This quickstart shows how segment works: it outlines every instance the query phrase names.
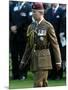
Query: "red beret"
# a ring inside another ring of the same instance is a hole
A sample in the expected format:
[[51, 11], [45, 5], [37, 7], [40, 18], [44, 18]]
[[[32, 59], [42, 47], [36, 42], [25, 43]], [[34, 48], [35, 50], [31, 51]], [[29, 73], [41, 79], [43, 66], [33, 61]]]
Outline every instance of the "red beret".
[[33, 9], [39, 10], [44, 9], [43, 4], [44, 3], [38, 2], [34, 2], [32, 6], [32, 10]]

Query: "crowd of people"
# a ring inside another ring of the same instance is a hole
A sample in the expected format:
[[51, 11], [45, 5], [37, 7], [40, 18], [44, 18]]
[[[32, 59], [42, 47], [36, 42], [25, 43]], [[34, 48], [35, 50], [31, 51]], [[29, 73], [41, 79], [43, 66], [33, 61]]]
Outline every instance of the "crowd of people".
[[[27, 36], [26, 35], [28, 26], [34, 21], [34, 20], [32, 16], [32, 7], [33, 3], [32, 2], [28, 2], [14, 1], [9, 1], [9, 41], [10, 51], [9, 53], [11, 54], [12, 68], [12, 77], [13, 75], [12, 79], [15, 80], [20, 79], [18, 80], [25, 79], [27, 78], [27, 74], [30, 69], [30, 62], [27, 63], [25, 67], [25, 69], [24, 67], [21, 71], [19, 68], [20, 63], [24, 53], [26, 45], [27, 40]], [[61, 69], [57, 72], [55, 63], [55, 59], [54, 54], [52, 48], [51, 44], [50, 46], [49, 46], [51, 54], [52, 62], [53, 69], [49, 71], [49, 75], [48, 78], [51, 79], [62, 79], [63, 77], [63, 73], [65, 69], [66, 71], [66, 5], [64, 4], [57, 4], [55, 3], [51, 4], [43, 3], [44, 9], [44, 16], [45, 20], [46, 20], [52, 24], [55, 30], [55, 31], [59, 45], [61, 53], [62, 63]]]

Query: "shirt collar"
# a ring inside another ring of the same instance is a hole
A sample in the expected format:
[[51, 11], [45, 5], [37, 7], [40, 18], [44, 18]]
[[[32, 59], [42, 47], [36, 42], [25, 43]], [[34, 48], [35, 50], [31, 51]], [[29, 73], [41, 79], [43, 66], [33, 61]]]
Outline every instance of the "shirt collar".
[[45, 18], [42, 17], [38, 24], [40, 24], [43, 20]]
[[32, 16], [33, 23], [34, 21], [37, 25], [41, 23], [42, 22], [44, 18], [43, 19], [43, 16], [39, 22], [35, 21], [35, 20]]
[[55, 11], [56, 12], [59, 6], [58, 4], [55, 9], [53, 6], [53, 8]]

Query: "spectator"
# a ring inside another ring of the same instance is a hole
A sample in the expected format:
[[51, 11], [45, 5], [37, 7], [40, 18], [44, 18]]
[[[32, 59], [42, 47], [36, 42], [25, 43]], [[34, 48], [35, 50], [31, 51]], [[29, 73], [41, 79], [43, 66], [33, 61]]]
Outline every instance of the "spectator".
[[[10, 48], [12, 63], [12, 71], [13, 79], [16, 79], [14, 80], [18, 79], [22, 79], [23, 74], [24, 75], [26, 79], [27, 75], [27, 69], [26, 69], [22, 71], [19, 70], [19, 65], [20, 61], [22, 58], [23, 52], [24, 54], [24, 49], [26, 45], [26, 32], [27, 28], [31, 21], [32, 20], [28, 20], [28, 16], [29, 18], [28, 14], [29, 12], [27, 8], [25, 7], [28, 5], [24, 4], [27, 2], [10, 1], [11, 2], [12, 2], [9, 7], [11, 9], [9, 11], [10, 15], [9, 13], [10, 19], [9, 18], [10, 22], [9, 20], [10, 24], [9, 27], [10, 25], [9, 29], [10, 27]], [[22, 11], [24, 14], [24, 16], [22, 15]], [[23, 10], [23, 9], [24, 7], [24, 11], [21, 10]]]
[[[56, 35], [57, 36], [58, 44], [60, 41], [59, 35], [60, 31], [60, 27], [61, 19], [63, 12], [62, 8], [59, 7], [59, 4], [55, 3], [53, 3], [52, 5], [51, 3], [51, 7], [47, 10], [46, 16], [46, 20], [47, 20], [54, 26]], [[59, 70], [57, 73], [55, 65], [55, 61], [54, 54], [52, 50], [52, 47], [50, 46], [51, 55], [53, 67], [53, 70], [52, 70], [50, 75], [49, 76], [50, 78], [55, 79], [60, 79], [59, 71], [60, 72]]]
[[59, 33], [60, 43], [59, 41], [61, 53], [62, 59], [62, 67], [60, 71], [60, 78], [64, 77], [63, 76], [63, 72], [65, 71], [66, 67], [66, 5], [64, 4], [60, 4], [60, 8], [64, 9], [63, 10], [63, 13], [62, 13], [60, 25], [59, 29]]

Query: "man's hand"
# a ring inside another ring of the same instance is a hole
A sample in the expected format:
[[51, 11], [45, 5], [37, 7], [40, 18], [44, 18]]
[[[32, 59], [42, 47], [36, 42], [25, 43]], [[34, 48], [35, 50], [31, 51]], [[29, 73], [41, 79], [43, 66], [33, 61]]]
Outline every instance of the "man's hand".
[[14, 33], [18, 32], [17, 31], [17, 26], [15, 25], [13, 26], [11, 26], [11, 31]]
[[57, 71], [61, 69], [61, 64], [56, 64]]

